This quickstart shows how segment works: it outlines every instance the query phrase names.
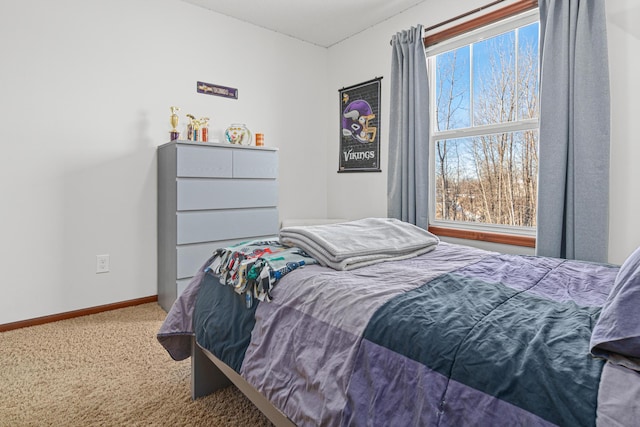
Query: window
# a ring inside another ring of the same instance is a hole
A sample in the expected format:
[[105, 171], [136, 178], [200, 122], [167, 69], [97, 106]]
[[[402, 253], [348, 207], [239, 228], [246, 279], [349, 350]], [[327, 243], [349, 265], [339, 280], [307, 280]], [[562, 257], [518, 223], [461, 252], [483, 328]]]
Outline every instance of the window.
[[430, 78], [431, 128], [430, 150], [431, 154], [430, 225], [434, 226], [529, 236], [535, 235], [537, 201], [538, 141], [539, 23], [537, 9], [472, 31], [427, 48], [428, 65]]

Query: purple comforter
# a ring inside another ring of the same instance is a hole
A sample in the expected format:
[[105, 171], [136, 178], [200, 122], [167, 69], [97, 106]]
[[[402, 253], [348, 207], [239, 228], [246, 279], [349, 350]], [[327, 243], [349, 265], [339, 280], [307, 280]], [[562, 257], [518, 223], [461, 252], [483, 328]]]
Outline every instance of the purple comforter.
[[[598, 393], [603, 363], [589, 354], [589, 335], [614, 282], [618, 267], [547, 258], [507, 255], [442, 243], [434, 251], [410, 260], [383, 263], [344, 272], [314, 265], [301, 268], [282, 278], [273, 292], [274, 301], [257, 305], [255, 323], [239, 370], [242, 376], [298, 425], [414, 425], [419, 426], [498, 425], [594, 425], [599, 401], [612, 396], [614, 392]], [[158, 337], [175, 359], [183, 356], [187, 350], [177, 338], [194, 333], [190, 328], [193, 312], [182, 303], [176, 302], [179, 313], [170, 313]], [[184, 298], [192, 300], [203, 280], [193, 280]], [[567, 377], [578, 386], [567, 386]]]

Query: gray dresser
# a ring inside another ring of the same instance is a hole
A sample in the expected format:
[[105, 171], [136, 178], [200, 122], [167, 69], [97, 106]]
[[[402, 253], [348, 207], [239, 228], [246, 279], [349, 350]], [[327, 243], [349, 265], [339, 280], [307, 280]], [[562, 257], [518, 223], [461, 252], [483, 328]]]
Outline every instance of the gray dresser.
[[190, 279], [217, 248], [247, 240], [275, 237], [278, 233], [279, 223], [277, 204], [278, 200], [278, 150], [273, 148], [236, 146], [228, 144], [175, 141], [158, 147], [158, 302], [167, 312], [177, 297], [189, 283]]

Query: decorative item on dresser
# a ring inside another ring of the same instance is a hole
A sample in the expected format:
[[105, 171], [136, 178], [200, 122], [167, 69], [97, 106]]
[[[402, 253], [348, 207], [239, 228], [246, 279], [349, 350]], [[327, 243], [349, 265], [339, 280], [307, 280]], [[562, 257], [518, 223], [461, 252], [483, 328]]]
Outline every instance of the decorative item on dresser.
[[278, 151], [274, 148], [251, 147], [225, 144], [184, 141], [173, 141], [158, 147], [158, 302], [165, 310], [169, 310], [175, 300], [201, 265], [216, 249], [241, 241], [277, 236], [279, 228], [278, 207]]
[[171, 141], [178, 140], [179, 138], [179, 132], [177, 128], [179, 122], [179, 118], [176, 112], [180, 110], [180, 108], [175, 106], [171, 106], [170, 108], [171, 112], [170, 121], [172, 128], [170, 132], [170, 139]]
[[230, 125], [225, 131], [225, 137], [227, 141], [232, 144], [243, 145], [251, 145], [252, 141], [252, 135], [251, 131], [247, 128], [245, 124], [236, 123]]

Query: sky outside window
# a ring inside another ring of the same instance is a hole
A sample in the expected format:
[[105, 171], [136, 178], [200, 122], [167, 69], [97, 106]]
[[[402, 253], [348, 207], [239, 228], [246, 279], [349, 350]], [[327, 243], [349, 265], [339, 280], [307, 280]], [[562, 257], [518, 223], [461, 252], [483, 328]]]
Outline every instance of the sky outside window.
[[[536, 96], [538, 88], [538, 41], [539, 23], [534, 23], [524, 27], [466, 46], [436, 56], [436, 85], [437, 131], [460, 129], [474, 126], [506, 122], [528, 118], [537, 117], [537, 105], [532, 105], [532, 98]], [[514, 110], [513, 98], [516, 93], [516, 84], [518, 92], [517, 110]], [[471, 120], [471, 94], [473, 94], [473, 124]], [[516, 53], [516, 36], [518, 48]], [[473, 89], [470, 85], [473, 78]]]

